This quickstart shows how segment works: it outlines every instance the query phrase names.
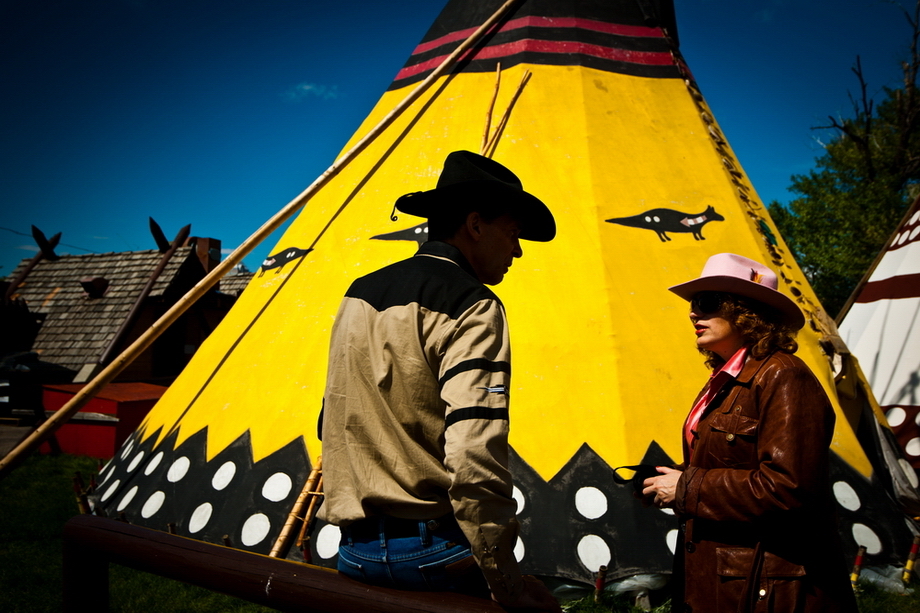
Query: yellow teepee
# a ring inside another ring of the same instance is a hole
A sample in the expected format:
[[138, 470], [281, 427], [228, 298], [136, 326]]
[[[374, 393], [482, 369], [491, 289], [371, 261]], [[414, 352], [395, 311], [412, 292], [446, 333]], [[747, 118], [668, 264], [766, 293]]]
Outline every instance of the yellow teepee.
[[[425, 237], [424, 219], [390, 215], [399, 195], [434, 187], [445, 156], [455, 150], [484, 151], [513, 170], [555, 213], [559, 235], [550, 243], [525, 243], [524, 254], [497, 290], [508, 311], [513, 349], [511, 441], [522, 535], [516, 551], [526, 572], [586, 581], [604, 564], [612, 578], [640, 572], [668, 572], [673, 545], [673, 515], [642, 509], [628, 488], [612, 482], [612, 467], [680, 458], [680, 429], [690, 403], [708, 376], [695, 347], [686, 304], [665, 289], [696, 276], [712, 253], [733, 252], [770, 264], [781, 276], [781, 288], [798, 302], [809, 318], [798, 351], [835, 399], [834, 376], [822, 340], [835, 333], [730, 148], [678, 52], [671, 1], [631, 0], [585, 3], [572, 0], [525, 1], [310, 202], [291, 225], [233, 309], [102, 475], [99, 504], [140, 524], [160, 528], [174, 522], [179, 533], [216, 542], [226, 533], [235, 545], [266, 553], [322, 448], [315, 431], [323, 394], [330, 329], [341, 298], [352, 279], [412, 255]], [[848, 547], [867, 533], [878, 542], [877, 560], [898, 555], [891, 548], [911, 539], [897, 509], [877, 496], [871, 483], [873, 464], [856, 437], [855, 421], [840, 413], [834, 441], [836, 485]], [[451, 0], [352, 140], [357, 140], [502, 3], [495, 0]], [[315, 559], [332, 564], [338, 537], [334, 526], [323, 526], [315, 539]]]

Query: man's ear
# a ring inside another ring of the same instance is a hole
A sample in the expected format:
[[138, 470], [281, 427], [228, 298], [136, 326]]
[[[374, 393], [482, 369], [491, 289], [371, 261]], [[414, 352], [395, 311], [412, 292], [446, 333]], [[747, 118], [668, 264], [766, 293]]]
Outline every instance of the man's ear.
[[483, 220], [479, 212], [474, 211], [469, 213], [466, 219], [465, 226], [471, 238], [476, 242], [482, 237], [482, 226]]

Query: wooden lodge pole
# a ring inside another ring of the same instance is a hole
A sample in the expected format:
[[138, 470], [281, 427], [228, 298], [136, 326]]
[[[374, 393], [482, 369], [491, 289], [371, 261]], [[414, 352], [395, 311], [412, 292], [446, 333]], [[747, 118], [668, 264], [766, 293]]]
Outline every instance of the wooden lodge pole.
[[521, 0], [507, 0], [498, 10], [452, 52], [446, 59], [371, 130], [337, 160], [308, 187], [265, 223], [170, 308], [135, 341], [102, 370], [67, 403], [12, 450], [0, 462], [0, 479], [4, 478], [13, 468], [80, 409], [142, 353], [194, 303], [204, 295], [262, 241], [277, 229], [370, 144], [441, 76], [446, 72]]
[[317, 482], [321, 475], [322, 467], [322, 456], [320, 455], [310, 473], [302, 491], [295, 502], [281, 531], [269, 554], [270, 557], [276, 558], [284, 556], [288, 547], [289, 541], [297, 522], [302, 520], [304, 527], [308, 522], [308, 517], [301, 515], [308, 498], [316, 498], [312, 495], [316, 489]]
[[492, 117], [496, 100], [499, 92], [501, 80], [501, 62], [497, 62], [496, 69], [496, 82], [492, 97], [489, 104], [486, 115], [485, 123], [480, 150], [480, 155], [485, 156], [489, 141]]

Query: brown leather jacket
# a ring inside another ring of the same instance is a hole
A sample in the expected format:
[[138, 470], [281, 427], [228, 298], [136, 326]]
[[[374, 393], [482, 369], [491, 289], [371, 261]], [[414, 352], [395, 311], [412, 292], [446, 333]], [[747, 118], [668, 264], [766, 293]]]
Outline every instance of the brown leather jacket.
[[760, 361], [750, 356], [736, 380], [725, 385], [699, 423], [699, 439], [678, 483], [674, 508], [681, 522], [675, 557], [673, 611], [728, 613], [743, 611], [816, 612], [857, 611], [839, 541], [828, 473], [829, 451], [836, 416], [824, 390], [804, 362], [793, 355], [777, 352]]

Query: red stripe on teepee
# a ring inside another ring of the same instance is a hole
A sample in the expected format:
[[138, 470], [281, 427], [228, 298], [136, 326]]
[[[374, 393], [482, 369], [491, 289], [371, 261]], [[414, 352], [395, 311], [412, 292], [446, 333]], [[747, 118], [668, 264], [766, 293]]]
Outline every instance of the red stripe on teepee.
[[867, 283], [856, 301], [858, 303], [869, 303], [885, 299], [914, 298], [920, 297], [920, 273], [914, 274], [897, 276], [882, 280]]
[[[664, 66], [673, 64], [673, 58], [669, 52], [649, 52], [618, 49], [577, 42], [551, 41], [526, 39], [515, 42], [491, 46], [475, 51], [474, 59], [493, 59], [506, 57], [525, 52], [566, 55], [578, 54], [592, 56], [604, 59], [636, 64]], [[444, 60], [446, 54], [412, 66], [405, 67], [396, 75], [395, 82], [436, 68]], [[463, 59], [470, 58], [468, 53]]]
[[[536, 16], [528, 16], [508, 21], [500, 27], [499, 32], [507, 32], [526, 27], [533, 27], [567, 29], [574, 28], [605, 33], [631, 37], [656, 38], [662, 38], [663, 34], [660, 29], [640, 26], [633, 26], [576, 18], [556, 18]], [[449, 43], [466, 39], [478, 28], [473, 27], [448, 34], [439, 38], [419, 44], [413, 52], [413, 55], [428, 51]]]

